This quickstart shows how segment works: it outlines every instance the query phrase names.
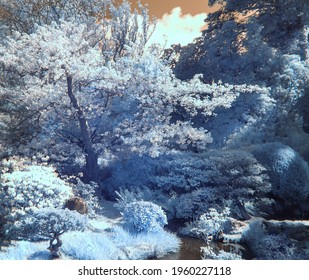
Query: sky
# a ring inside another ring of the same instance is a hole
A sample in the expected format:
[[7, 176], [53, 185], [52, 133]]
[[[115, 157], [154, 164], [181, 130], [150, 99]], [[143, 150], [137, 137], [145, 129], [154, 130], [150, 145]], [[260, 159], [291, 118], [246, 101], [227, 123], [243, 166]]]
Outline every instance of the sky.
[[[206, 13], [212, 10], [214, 10], [214, 8], [210, 8], [208, 5], [208, 0], [141, 0], [142, 5], [143, 4], [148, 4], [150, 14], [154, 15], [159, 18], [161, 18], [165, 13], [169, 13], [172, 9], [176, 7], [180, 7], [182, 10], [184, 15], [185, 14], [189, 14], [194, 15], [204, 13]], [[133, 3], [137, 1], [131, 1]]]
[[[208, 0], [140, 0], [143, 5], [147, 4], [149, 9], [149, 14], [156, 17], [158, 20], [157, 28], [152, 37], [152, 41], [158, 42], [168, 47], [173, 44], [181, 43], [181, 45], [185, 45], [193, 41], [197, 37], [201, 35], [201, 31], [205, 25], [204, 19], [207, 17], [207, 13], [217, 8], [215, 7], [210, 8], [208, 5]], [[135, 5], [137, 1], [133, 0], [129, 2]]]

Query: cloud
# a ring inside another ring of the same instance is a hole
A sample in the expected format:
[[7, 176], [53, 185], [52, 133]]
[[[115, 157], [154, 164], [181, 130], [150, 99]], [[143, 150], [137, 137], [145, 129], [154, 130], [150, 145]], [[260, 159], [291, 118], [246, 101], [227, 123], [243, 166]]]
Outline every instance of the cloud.
[[201, 35], [201, 31], [205, 25], [204, 19], [207, 17], [207, 13], [203, 13], [195, 15], [187, 14], [183, 15], [180, 7], [176, 7], [169, 13], [164, 14], [162, 18], [158, 20], [157, 26], [155, 31], [152, 37], [151, 42], [163, 44], [166, 42], [166, 48], [174, 44], [178, 44], [185, 45], [193, 41], [197, 37]]

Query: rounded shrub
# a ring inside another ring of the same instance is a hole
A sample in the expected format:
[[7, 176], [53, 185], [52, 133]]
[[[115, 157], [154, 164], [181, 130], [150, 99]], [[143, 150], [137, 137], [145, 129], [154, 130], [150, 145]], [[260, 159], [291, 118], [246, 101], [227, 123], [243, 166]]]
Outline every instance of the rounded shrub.
[[135, 233], [153, 232], [157, 232], [161, 230], [167, 223], [167, 218], [165, 213], [161, 207], [151, 202], [143, 201], [135, 201], [127, 204], [123, 212], [123, 217], [125, 224], [129, 229], [131, 231]]
[[253, 151], [254, 156], [258, 159], [258, 161], [266, 167], [270, 176], [272, 183], [272, 192], [286, 202], [291, 203], [298, 203], [301, 201], [307, 201], [309, 194], [309, 169], [308, 165], [297, 152], [288, 146], [278, 143], [269, 143], [256, 147]]

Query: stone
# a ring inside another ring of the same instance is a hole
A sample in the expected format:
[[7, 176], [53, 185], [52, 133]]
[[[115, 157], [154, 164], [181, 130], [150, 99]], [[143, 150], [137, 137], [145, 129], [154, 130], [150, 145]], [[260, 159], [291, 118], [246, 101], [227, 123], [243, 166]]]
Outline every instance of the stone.
[[87, 204], [84, 199], [83, 199], [79, 197], [74, 197], [69, 199], [68, 199], [65, 204], [65, 208], [69, 209], [70, 210], [74, 211], [74, 210], [81, 214], [88, 214], [88, 208]]

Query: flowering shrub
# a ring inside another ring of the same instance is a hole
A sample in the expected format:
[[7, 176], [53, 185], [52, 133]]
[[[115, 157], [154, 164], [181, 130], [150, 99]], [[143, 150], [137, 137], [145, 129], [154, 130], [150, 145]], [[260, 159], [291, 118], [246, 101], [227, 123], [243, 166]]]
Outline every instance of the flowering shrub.
[[137, 201], [128, 204], [124, 210], [123, 214], [123, 218], [125, 223], [129, 230], [135, 233], [148, 232], [157, 232], [163, 228], [167, 223], [167, 219], [165, 214], [161, 207], [151, 202], [141, 201]]
[[51, 167], [35, 165], [29, 165], [12, 171], [11, 173], [4, 173], [1, 178], [0, 191], [0, 200], [1, 202], [0, 215], [4, 220], [6, 224], [5, 227], [5, 235], [7, 235], [9, 230], [14, 224], [18, 220], [26, 214], [38, 209], [49, 207], [53, 207], [57, 208], [62, 207], [64, 203], [72, 194], [71, 188], [62, 180], [58, 178], [55, 170]]

